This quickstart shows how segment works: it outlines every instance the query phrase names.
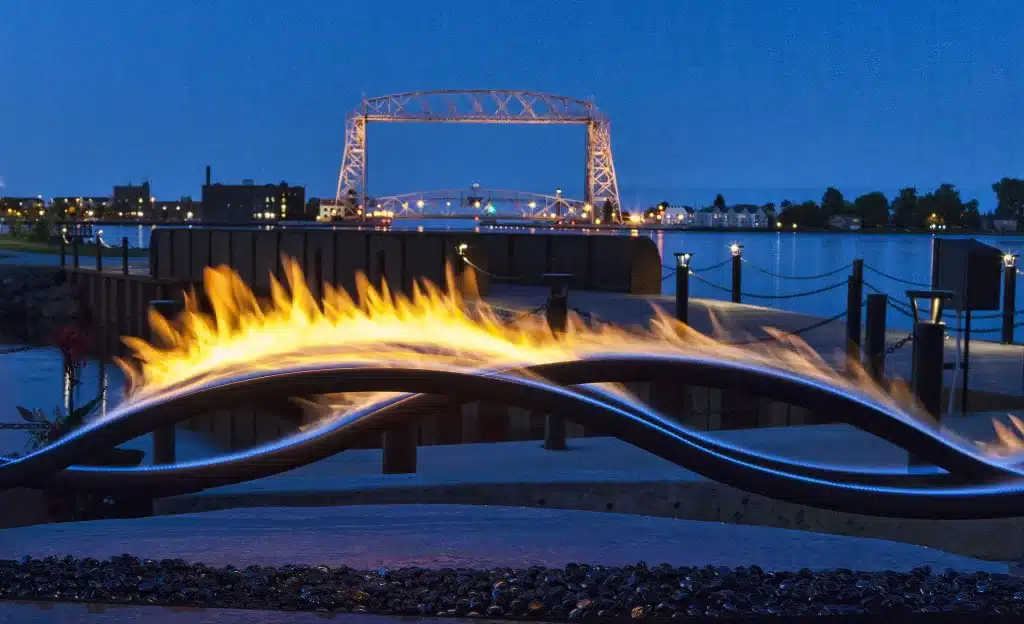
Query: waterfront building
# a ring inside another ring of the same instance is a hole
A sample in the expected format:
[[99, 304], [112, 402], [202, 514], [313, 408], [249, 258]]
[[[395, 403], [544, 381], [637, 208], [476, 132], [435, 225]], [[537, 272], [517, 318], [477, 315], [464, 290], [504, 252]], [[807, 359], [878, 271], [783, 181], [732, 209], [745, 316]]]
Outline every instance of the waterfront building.
[[202, 217], [204, 221], [215, 223], [235, 223], [259, 221], [300, 220], [305, 217], [305, 188], [301, 186], [294, 186], [287, 183], [258, 185], [251, 180], [243, 180], [242, 184], [207, 184], [202, 187]]
[[50, 204], [50, 213], [59, 219], [73, 219], [77, 220], [100, 219], [108, 215], [111, 205], [111, 198], [107, 197], [54, 197]]
[[120, 218], [142, 218], [151, 208], [151, 204], [155, 201], [151, 194], [150, 183], [146, 181], [139, 185], [132, 184], [117, 186], [113, 189], [112, 203], [109, 214], [100, 213], [99, 217]]
[[189, 196], [184, 196], [176, 200], [156, 200], [151, 203], [151, 214], [145, 215], [153, 221], [166, 221], [170, 222], [181, 221], [186, 221], [199, 218], [201, 204], [195, 201]]
[[831, 229], [846, 230], [860, 230], [861, 226], [861, 219], [857, 217], [848, 215], [834, 215], [829, 219], [828, 224]]
[[696, 212], [694, 208], [689, 206], [667, 206], [662, 217], [662, 222], [666, 224], [685, 226], [693, 226], [696, 222]]
[[726, 227], [726, 221], [724, 213], [718, 207], [714, 206], [709, 208], [705, 208], [696, 213], [696, 226], [704, 228], [722, 228]]
[[0, 218], [11, 217], [25, 217], [38, 215], [41, 211], [45, 212], [45, 207], [44, 202], [41, 196], [35, 197], [0, 197]]
[[1014, 219], [995, 219], [993, 222], [994, 229], [998, 232], [1016, 232], [1018, 228], [1018, 222]]

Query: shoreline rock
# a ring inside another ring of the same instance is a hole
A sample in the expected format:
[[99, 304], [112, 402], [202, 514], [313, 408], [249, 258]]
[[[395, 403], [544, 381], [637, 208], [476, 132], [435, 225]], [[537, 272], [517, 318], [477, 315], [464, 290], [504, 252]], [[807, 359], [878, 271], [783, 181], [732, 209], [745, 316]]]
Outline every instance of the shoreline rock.
[[18, 265], [0, 266], [0, 337], [30, 344], [46, 343], [56, 330], [72, 322], [83, 318], [83, 311], [77, 295], [63, 272], [56, 268]]
[[0, 598], [194, 607], [387, 614], [391, 615], [599, 621], [630, 619], [686, 619], [728, 617], [877, 616], [904, 619], [917, 615], [1024, 616], [1024, 582], [1005, 574], [940, 572], [924, 567], [905, 572], [867, 572], [851, 570], [768, 572], [756, 566], [733, 568], [706, 566], [702, 568], [638, 564], [621, 567], [569, 564], [563, 568], [429, 569], [422, 568], [357, 570], [343, 566], [260, 566], [216, 568], [182, 560], [143, 560], [128, 554], [103, 561], [70, 557], [0, 561]]

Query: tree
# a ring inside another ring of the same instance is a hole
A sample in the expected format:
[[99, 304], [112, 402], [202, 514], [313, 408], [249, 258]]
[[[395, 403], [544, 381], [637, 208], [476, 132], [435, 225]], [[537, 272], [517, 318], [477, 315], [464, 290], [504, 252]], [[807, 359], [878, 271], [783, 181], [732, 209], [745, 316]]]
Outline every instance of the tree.
[[873, 192], [857, 197], [853, 206], [856, 214], [861, 220], [863, 227], [884, 227], [889, 225], [889, 201], [883, 193], [879, 192]]
[[999, 182], [992, 185], [992, 189], [996, 193], [998, 201], [995, 213], [998, 218], [1024, 220], [1024, 179], [1003, 177]]
[[727, 206], [724, 196], [721, 194], [717, 194], [713, 202], [713, 207], [717, 208], [722, 211], [725, 211]]
[[961, 226], [968, 229], [977, 230], [982, 228], [982, 217], [979, 210], [979, 203], [977, 199], [972, 199], [965, 203], [962, 213]]
[[907, 187], [900, 190], [898, 196], [893, 200], [891, 208], [893, 212], [894, 224], [900, 227], [907, 228], [918, 228], [924, 223], [920, 213], [919, 200], [916, 188], [911, 187]]
[[841, 191], [834, 187], [828, 187], [823, 195], [820, 209], [823, 214], [823, 221], [835, 215], [842, 214], [846, 209], [846, 203]]
[[601, 223], [612, 223], [614, 216], [614, 206], [610, 199], [606, 199], [602, 206]]
[[824, 221], [822, 217], [822, 213], [817, 203], [809, 201], [798, 204], [787, 201], [782, 202], [782, 212], [778, 215], [778, 220], [787, 224], [793, 224], [804, 227], [811, 227], [823, 225]]

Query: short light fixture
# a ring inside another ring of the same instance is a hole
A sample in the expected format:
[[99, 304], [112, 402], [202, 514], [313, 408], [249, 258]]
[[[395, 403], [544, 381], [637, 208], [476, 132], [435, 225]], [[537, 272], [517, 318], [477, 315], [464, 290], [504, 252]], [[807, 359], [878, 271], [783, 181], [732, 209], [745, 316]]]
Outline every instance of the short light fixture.
[[687, 268], [690, 266], [690, 262], [692, 258], [692, 253], [688, 252], [677, 252], [674, 254], [677, 260], [677, 266], [680, 268]]

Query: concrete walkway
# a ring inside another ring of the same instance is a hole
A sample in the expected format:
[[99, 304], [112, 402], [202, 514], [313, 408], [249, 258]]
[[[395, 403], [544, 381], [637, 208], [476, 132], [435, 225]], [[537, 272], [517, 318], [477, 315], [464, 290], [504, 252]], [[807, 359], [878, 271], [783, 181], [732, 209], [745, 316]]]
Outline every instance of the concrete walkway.
[[771, 570], [850, 568], [856, 570], [907, 570], [918, 566], [1007, 572], [1007, 564], [980, 561], [906, 544], [759, 527], [565, 510], [445, 505], [398, 505], [325, 508], [231, 510], [174, 516], [45, 525], [12, 529], [0, 533], [0, 558], [12, 559], [28, 554], [35, 557], [71, 555], [101, 559], [127, 552], [142, 558], [180, 558], [209, 565], [346, 565], [359, 569], [414, 567], [436, 568], [562, 566], [570, 562], [612, 565], [668, 563], [679, 566], [759, 566]]
[[[841, 535], [878, 538], [923, 545], [985, 559], [1016, 560], [1024, 556], [1024, 523], [1019, 519], [987, 521], [910, 521], [831, 512], [762, 497], [716, 483], [612, 438], [571, 439], [568, 452], [545, 451], [537, 441], [420, 447], [416, 474], [381, 475], [381, 450], [351, 451], [272, 477], [157, 501], [156, 513], [175, 514], [233, 508], [423, 503], [446, 504], [501, 505], [603, 511], [786, 528]], [[847, 466], [906, 467], [907, 452], [843, 424], [718, 432], [714, 434], [730, 442], [782, 456]]]

